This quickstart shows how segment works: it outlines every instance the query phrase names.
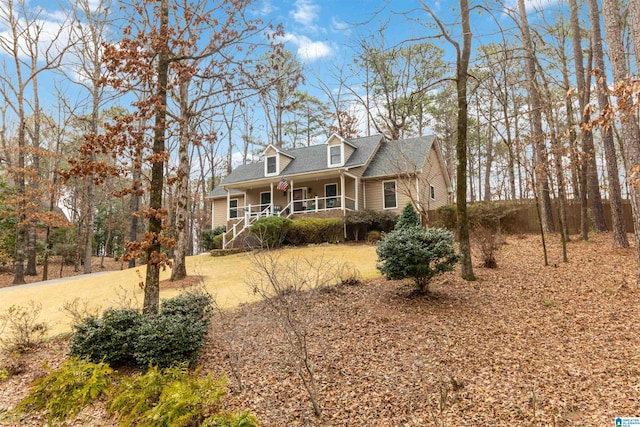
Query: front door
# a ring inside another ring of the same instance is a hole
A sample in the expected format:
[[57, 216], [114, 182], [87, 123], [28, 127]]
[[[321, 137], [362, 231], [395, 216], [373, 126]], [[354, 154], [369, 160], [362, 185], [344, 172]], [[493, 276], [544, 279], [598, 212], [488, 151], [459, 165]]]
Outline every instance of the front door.
[[298, 212], [304, 210], [303, 202], [305, 189], [304, 189], [298, 188], [300, 189], [294, 189], [293, 192], [293, 198], [294, 202], [293, 206], [294, 212]]
[[260, 195], [260, 211], [264, 211], [271, 203], [271, 193], [269, 192], [262, 192]]

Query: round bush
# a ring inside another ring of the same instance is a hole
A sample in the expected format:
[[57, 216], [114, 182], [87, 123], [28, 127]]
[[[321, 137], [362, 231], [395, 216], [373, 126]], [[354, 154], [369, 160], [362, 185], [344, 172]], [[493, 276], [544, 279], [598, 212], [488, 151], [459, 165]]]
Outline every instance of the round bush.
[[251, 234], [260, 240], [262, 247], [273, 248], [280, 247], [286, 238], [288, 230], [292, 221], [287, 218], [276, 216], [261, 218], [251, 225], [249, 229]]
[[428, 292], [429, 281], [434, 277], [448, 271], [452, 271], [459, 260], [459, 256], [455, 253], [453, 233], [445, 229], [433, 228], [425, 230], [417, 225], [412, 227], [403, 227], [388, 233], [378, 245], [377, 249], [378, 261], [377, 268], [390, 279], [395, 280], [407, 278], [412, 278], [420, 292]]
[[83, 319], [81, 323], [74, 325], [75, 332], [71, 340], [71, 354], [82, 358], [86, 358], [95, 363], [103, 361], [114, 367], [133, 364], [134, 360], [134, 346], [143, 317], [139, 311], [134, 309], [110, 309], [105, 310], [102, 318], [88, 317]]

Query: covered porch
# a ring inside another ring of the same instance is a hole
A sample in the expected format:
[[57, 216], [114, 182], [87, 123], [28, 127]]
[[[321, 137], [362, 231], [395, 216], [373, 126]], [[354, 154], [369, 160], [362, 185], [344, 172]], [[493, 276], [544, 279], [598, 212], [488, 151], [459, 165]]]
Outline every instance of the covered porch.
[[289, 217], [310, 214], [322, 214], [322, 216], [343, 216], [349, 211], [354, 211], [360, 209], [362, 187], [360, 177], [346, 172], [338, 174], [309, 174], [302, 176], [285, 178], [275, 177], [269, 181], [263, 180], [259, 182], [238, 184], [228, 187], [227, 196], [226, 204], [227, 208], [227, 232], [224, 236], [223, 241], [225, 245], [233, 240], [245, 229], [258, 219], [264, 217], [276, 216]]

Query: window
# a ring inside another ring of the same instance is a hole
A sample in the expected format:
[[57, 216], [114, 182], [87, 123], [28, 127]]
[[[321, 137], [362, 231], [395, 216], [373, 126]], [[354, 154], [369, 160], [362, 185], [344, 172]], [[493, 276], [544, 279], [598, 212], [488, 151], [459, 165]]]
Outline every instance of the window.
[[434, 185], [430, 185], [430, 198], [433, 200], [435, 200], [436, 196], [435, 186]]
[[231, 199], [229, 202], [229, 217], [230, 219], [237, 218], [238, 216], [238, 199]]
[[268, 175], [273, 174], [277, 174], [277, 160], [276, 156], [268, 156], [266, 159], [266, 174]]
[[333, 145], [335, 146], [330, 146], [329, 151], [330, 161], [330, 165], [338, 165], [342, 164], [342, 149], [341, 145]]
[[384, 209], [388, 209], [397, 208], [396, 182], [397, 181], [383, 181], [383, 205]]

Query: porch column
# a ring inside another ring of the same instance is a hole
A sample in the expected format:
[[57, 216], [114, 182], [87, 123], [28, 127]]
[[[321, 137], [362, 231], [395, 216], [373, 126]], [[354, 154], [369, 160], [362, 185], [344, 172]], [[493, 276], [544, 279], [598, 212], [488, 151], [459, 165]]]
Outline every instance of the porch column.
[[418, 176], [416, 174], [415, 178], [416, 182], [416, 192], [417, 196], [416, 196], [418, 204], [420, 204], [420, 188]]
[[347, 210], [346, 209], [345, 202], [345, 180], [344, 175], [342, 172], [340, 175], [341, 199], [341, 206], [343, 211]]
[[290, 208], [290, 212], [292, 213], [294, 212], [293, 199], [294, 181], [292, 180], [290, 180], [289, 190]]
[[359, 189], [360, 181], [358, 177], [356, 177], [355, 180], [355, 210], [358, 211], [359, 209]]
[[270, 216], [274, 215], [274, 199], [273, 188], [274, 190], [273, 182], [271, 182], [270, 185], [270, 204], [268, 216]]
[[230, 211], [229, 213], [230, 203], [230, 192], [231, 191], [227, 190], [227, 195], [226, 212], [226, 217], [228, 222], [230, 219], [230, 215], [229, 217]]

